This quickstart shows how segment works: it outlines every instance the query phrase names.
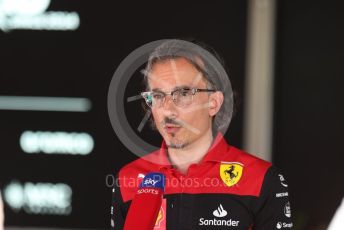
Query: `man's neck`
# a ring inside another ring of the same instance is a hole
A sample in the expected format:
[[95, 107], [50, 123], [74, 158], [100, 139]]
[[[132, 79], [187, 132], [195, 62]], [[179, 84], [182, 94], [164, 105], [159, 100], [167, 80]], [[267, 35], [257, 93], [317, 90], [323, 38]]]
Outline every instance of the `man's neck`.
[[191, 164], [196, 164], [200, 162], [206, 154], [208, 151], [213, 141], [213, 136], [211, 130], [208, 130], [210, 131], [206, 133], [197, 140], [194, 142], [181, 149], [172, 148], [168, 148], [168, 156], [171, 162], [175, 167], [175, 168], [183, 174], [186, 174], [188, 169]]

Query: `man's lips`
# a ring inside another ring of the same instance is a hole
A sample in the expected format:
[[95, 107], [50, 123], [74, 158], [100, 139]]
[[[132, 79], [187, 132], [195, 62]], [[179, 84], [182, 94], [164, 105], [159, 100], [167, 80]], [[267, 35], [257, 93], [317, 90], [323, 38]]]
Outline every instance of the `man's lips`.
[[176, 133], [181, 127], [182, 126], [172, 124], [168, 124], [164, 126], [165, 131], [168, 133]]

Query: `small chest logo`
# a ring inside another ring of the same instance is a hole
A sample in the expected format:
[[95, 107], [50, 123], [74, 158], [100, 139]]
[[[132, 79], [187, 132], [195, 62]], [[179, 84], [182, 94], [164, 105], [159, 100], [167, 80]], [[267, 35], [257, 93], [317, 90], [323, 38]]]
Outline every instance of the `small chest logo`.
[[290, 204], [291, 203], [287, 202], [284, 208], [284, 213], [286, 217], [290, 218], [291, 216], [291, 211]]
[[162, 202], [162, 204], [158, 214], [154, 228], [154, 230], [166, 230], [166, 199], [163, 199]]
[[243, 170], [243, 166], [241, 163], [235, 162], [230, 162], [226, 163], [221, 163], [220, 168], [220, 174], [221, 178], [225, 184], [229, 187], [234, 185], [238, 183], [241, 178]]

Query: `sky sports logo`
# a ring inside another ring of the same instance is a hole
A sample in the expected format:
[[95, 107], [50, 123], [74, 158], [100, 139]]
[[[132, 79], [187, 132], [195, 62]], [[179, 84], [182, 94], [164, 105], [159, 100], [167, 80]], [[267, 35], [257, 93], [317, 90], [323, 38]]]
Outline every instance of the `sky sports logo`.
[[137, 194], [148, 194], [159, 195], [159, 190], [154, 188], [145, 188], [147, 189], [141, 188], [143, 189], [138, 189]]
[[150, 172], [152, 173], [148, 173], [144, 178], [139, 187], [139, 189], [146, 188], [154, 188], [159, 189], [163, 191], [164, 191], [165, 185], [165, 178], [164, 174], [157, 172]]
[[69, 31], [78, 29], [80, 24], [80, 18], [78, 12], [52, 11], [47, 11], [48, 8], [52, 0], [0, 0], [0, 30], [7, 32], [14, 30], [44, 30], [65, 31]]
[[155, 180], [151, 178], [146, 178], [148, 179], [145, 179], [143, 183], [145, 186], [149, 186], [150, 185], [154, 187], [158, 181], [159, 180]]

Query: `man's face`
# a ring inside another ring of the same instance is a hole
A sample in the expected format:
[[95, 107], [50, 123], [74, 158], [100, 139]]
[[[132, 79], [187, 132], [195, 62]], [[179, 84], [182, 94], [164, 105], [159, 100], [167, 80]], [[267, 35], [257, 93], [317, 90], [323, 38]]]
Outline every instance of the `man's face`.
[[[152, 107], [152, 114], [156, 125], [160, 133], [163, 137], [168, 147], [173, 148], [183, 148], [187, 146], [202, 137], [205, 133], [211, 129], [211, 117], [209, 113], [209, 94], [204, 92], [194, 94], [192, 103], [185, 107], [178, 107], [173, 101], [171, 96], [167, 95], [164, 102], [161, 107]], [[158, 62], [154, 65], [148, 76], [148, 81], [151, 91], [170, 92], [178, 88], [185, 88], [183, 87], [206, 89], [206, 83], [201, 73], [189, 62], [183, 58], [176, 58]]]

